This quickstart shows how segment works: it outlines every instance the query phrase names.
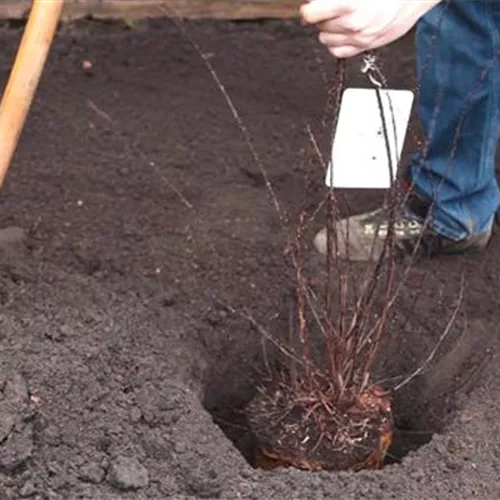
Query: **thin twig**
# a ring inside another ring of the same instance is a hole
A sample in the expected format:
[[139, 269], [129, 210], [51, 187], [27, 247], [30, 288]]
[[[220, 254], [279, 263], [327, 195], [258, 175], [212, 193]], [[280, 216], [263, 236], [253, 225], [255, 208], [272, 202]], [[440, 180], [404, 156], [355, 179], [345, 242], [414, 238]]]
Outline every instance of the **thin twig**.
[[157, 164], [151, 164], [150, 162], [150, 166], [152, 166], [156, 169], [158, 174], [162, 181], [166, 184], [168, 188], [172, 190], [179, 198], [189, 209], [194, 210], [194, 207], [180, 191], [178, 188], [177, 188], [164, 176], [156, 165]]
[[243, 315], [261, 335], [268, 339], [274, 346], [286, 356], [294, 360], [298, 365], [303, 366], [308, 365], [307, 360], [302, 359], [294, 352], [293, 348], [288, 347], [279, 342], [257, 322], [253, 316], [246, 310], [243, 313]]
[[[209, 59], [183, 25], [176, 19], [172, 17], [172, 21], [184, 35], [203, 61], [216, 85], [223, 96], [232, 114], [235, 121], [243, 135], [246, 143], [262, 175], [269, 195], [282, 224], [286, 226], [287, 218], [282, 209], [278, 199], [262, 161], [254, 146], [251, 136], [230, 96]], [[159, 8], [164, 14], [169, 15], [169, 10], [164, 6], [159, 6]]]
[[432, 362], [440, 347], [449, 334], [457, 316], [463, 301], [464, 293], [464, 285], [465, 279], [463, 274], [462, 277], [460, 290], [456, 306], [446, 327], [439, 338], [436, 344], [424, 362], [424, 363], [400, 383], [392, 388], [391, 392], [396, 392], [409, 383], [416, 377]]
[[111, 123], [114, 123], [114, 121], [110, 115], [98, 107], [91, 99], [87, 99], [86, 101], [89, 108], [93, 111], [100, 117]]

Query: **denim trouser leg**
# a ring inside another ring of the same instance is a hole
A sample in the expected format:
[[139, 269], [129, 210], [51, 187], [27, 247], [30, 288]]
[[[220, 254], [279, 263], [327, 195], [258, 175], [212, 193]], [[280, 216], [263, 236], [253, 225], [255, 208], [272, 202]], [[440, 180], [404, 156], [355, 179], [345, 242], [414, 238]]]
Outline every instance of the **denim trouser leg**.
[[421, 121], [428, 143], [426, 154], [418, 153], [409, 168], [416, 192], [435, 201], [430, 223], [434, 230], [452, 239], [460, 239], [486, 230], [491, 226], [500, 198], [495, 176], [495, 155], [499, 136], [500, 104], [500, 2], [484, 0], [454, 0], [442, 2], [422, 18], [417, 27], [417, 69], [420, 85], [418, 106]]

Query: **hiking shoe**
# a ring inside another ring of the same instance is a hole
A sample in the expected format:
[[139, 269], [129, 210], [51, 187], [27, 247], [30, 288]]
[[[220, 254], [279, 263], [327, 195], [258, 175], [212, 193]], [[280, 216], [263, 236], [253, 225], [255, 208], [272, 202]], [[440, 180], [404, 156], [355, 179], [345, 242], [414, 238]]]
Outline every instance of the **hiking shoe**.
[[[399, 256], [410, 255], [415, 251], [419, 255], [424, 254], [428, 256], [439, 254], [460, 254], [483, 251], [489, 243], [492, 233], [492, 229], [480, 234], [458, 241], [452, 240], [436, 233], [424, 225], [424, 218], [418, 217], [406, 210], [402, 213], [396, 214], [394, 222], [394, 236], [395, 248]], [[381, 255], [389, 226], [387, 212], [383, 209], [378, 209], [371, 212], [356, 215], [336, 222], [335, 227], [337, 236], [338, 258], [354, 261], [361, 261], [378, 260]], [[327, 254], [327, 231], [324, 227], [315, 237], [314, 244], [319, 253], [325, 255]], [[335, 255], [335, 242], [332, 234], [332, 241], [333, 255]]]

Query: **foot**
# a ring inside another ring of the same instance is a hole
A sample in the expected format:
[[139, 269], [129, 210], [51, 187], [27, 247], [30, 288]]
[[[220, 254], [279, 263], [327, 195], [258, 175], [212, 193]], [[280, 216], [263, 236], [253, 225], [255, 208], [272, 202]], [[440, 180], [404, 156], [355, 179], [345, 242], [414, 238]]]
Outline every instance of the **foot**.
[[[434, 232], [424, 224], [424, 219], [415, 216], [407, 208], [404, 212], [396, 215], [394, 226], [394, 238], [396, 251], [401, 255], [411, 255], [414, 251], [420, 254], [423, 253], [428, 256], [439, 254], [462, 254], [481, 251], [485, 249], [491, 238], [492, 230], [458, 241], [449, 239]], [[388, 229], [388, 215], [384, 209], [379, 209], [374, 211], [357, 215], [338, 221], [336, 225], [338, 252], [339, 258], [354, 261], [361, 261], [378, 260], [381, 255]], [[326, 255], [327, 251], [327, 233], [325, 227], [315, 237], [314, 244], [319, 253]], [[335, 244], [333, 236], [332, 236], [332, 248]]]

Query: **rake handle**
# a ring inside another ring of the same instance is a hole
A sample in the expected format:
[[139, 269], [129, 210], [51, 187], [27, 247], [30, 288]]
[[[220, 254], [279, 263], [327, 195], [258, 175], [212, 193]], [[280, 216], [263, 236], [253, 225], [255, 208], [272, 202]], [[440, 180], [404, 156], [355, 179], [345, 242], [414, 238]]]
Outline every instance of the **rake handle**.
[[9, 79], [0, 104], [0, 188], [1, 188], [16, 149], [46, 61], [57, 27], [63, 8], [64, 0], [33, 0], [32, 8], [23, 35]]

